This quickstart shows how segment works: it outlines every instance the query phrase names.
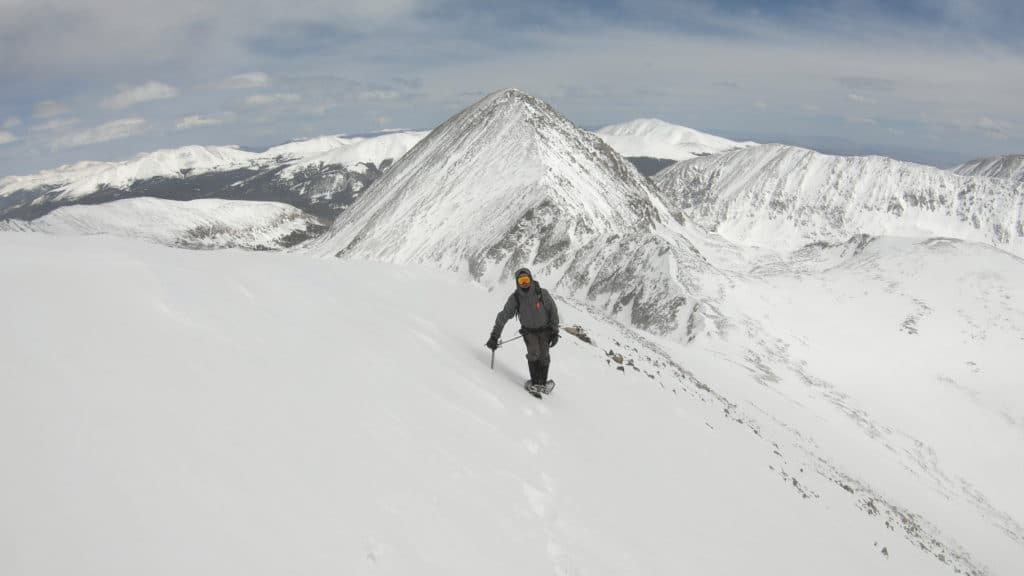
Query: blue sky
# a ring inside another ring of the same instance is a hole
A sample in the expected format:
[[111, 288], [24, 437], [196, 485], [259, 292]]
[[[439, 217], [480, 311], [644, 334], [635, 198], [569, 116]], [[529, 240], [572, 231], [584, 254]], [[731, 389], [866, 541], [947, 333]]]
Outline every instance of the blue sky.
[[546, 99], [579, 126], [595, 127], [639, 117], [654, 117], [728, 137], [800, 145], [832, 153], [876, 153], [945, 166], [977, 157], [1024, 151], [1024, 39], [1024, 2], [991, 0], [784, 2], [705, 1], [550, 1], [380, 0], [370, 3], [320, 0], [277, 3], [201, 0], [0, 0], [0, 175], [28, 173], [74, 161], [124, 159], [143, 151], [189, 144], [234, 144], [258, 148], [295, 138], [334, 133], [362, 133], [387, 128], [432, 128], [488, 91], [514, 86]]

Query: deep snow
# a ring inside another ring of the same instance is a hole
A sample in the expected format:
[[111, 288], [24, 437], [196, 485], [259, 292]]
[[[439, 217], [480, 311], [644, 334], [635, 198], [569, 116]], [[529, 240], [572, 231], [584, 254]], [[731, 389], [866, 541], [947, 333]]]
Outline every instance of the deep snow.
[[[299, 254], [181, 251], [108, 237], [79, 238], [0, 232], [0, 300], [7, 329], [0, 331], [0, 362], [4, 367], [0, 406], [0, 509], [0, 572], [7, 574], [421, 573], [426, 574], [647, 574], [696, 572], [703, 574], [950, 574], [953, 570], [906, 535], [902, 524], [887, 528], [888, 498], [910, 509], [927, 539], [947, 542], [951, 533], [970, 545], [968, 560], [952, 566], [1009, 575], [1021, 564], [1022, 548], [953, 499], [944, 503], [897, 446], [888, 452], [852, 420], [780, 370], [778, 382], [759, 382], [748, 358], [726, 356], [730, 344], [687, 347], [641, 337], [560, 299], [564, 325], [582, 324], [595, 346], [567, 334], [554, 350], [555, 394], [539, 402], [520, 389], [526, 366], [518, 341], [499, 351], [494, 372], [482, 342], [505, 295], [437, 271], [384, 264], [313, 259]], [[974, 442], [1005, 454], [1004, 467], [983, 472], [1006, 486], [978, 486], [1012, 514], [1018, 432], [984, 418], [964, 422]], [[881, 406], [859, 397], [886, 427], [916, 410], [917, 384], [900, 390], [901, 379], [888, 379]], [[1019, 394], [977, 378], [980, 406], [992, 394], [1020, 418]], [[739, 291], [743, 298], [799, 298], [797, 279], [778, 280], [776, 290]], [[933, 423], [960, 421], [956, 396], [928, 406]], [[791, 319], [778, 330], [794, 330], [802, 306], [797, 305], [769, 318]], [[973, 357], [984, 370], [1006, 369], [994, 352]], [[929, 531], [951, 501], [958, 522]], [[1002, 297], [997, 290], [967, 309], [985, 308]], [[660, 353], [668, 351], [693, 373], [687, 375]], [[955, 435], [926, 438], [941, 444]], [[1019, 274], [1007, 280], [1019, 292]]]

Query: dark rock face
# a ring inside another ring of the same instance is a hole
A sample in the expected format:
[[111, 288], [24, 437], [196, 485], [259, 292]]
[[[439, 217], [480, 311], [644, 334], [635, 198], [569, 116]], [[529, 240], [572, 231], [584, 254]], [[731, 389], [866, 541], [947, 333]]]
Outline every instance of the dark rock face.
[[642, 156], [640, 157], [626, 157], [634, 165], [641, 174], [648, 177], [652, 177], [662, 170], [676, 163], [675, 160], [656, 158]]

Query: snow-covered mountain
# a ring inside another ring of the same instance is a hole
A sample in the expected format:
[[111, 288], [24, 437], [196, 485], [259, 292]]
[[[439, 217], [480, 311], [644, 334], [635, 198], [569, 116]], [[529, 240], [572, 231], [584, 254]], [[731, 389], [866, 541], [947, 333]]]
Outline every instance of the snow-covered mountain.
[[1009, 179], [1018, 182], [1024, 182], [1024, 155], [1004, 155], [995, 157], [979, 159], [968, 162], [954, 168], [955, 173], [966, 176], [982, 176]]
[[636, 333], [568, 300], [559, 300], [565, 326], [580, 326], [554, 349], [555, 393], [539, 402], [520, 389], [525, 369], [519, 342], [498, 350], [493, 372], [481, 343], [504, 296], [449, 274], [417, 267], [231, 251], [194, 253], [110, 237], [79, 238], [0, 231], [0, 297], [8, 330], [0, 330], [0, 451], [4, 456], [0, 532], [17, 554], [0, 554], [0, 573], [192, 574], [226, 570], [255, 575], [295, 572], [307, 574], [573, 574], [1016, 575], [1023, 560], [1020, 437], [1024, 404], [1007, 351], [1024, 331], [1024, 263], [998, 250], [966, 242], [885, 240], [807, 249], [794, 260], [752, 270], [731, 287], [725, 303], [733, 326], [722, 339], [703, 339], [689, 345]]
[[204, 199], [183, 202], [150, 198], [133, 198], [96, 205], [76, 205], [61, 207], [40, 218], [29, 222], [14, 220], [0, 222], [0, 230], [28, 231], [62, 235], [87, 235], [104, 234], [129, 238], [138, 238], [171, 246], [187, 248], [238, 248], [270, 250], [288, 247], [320, 234], [326, 228], [320, 221], [289, 205], [271, 202], [257, 202]]
[[27, 176], [13, 176], [0, 179], [0, 218], [34, 219], [60, 206], [82, 203], [94, 204], [115, 199], [149, 196], [177, 200], [209, 198], [281, 201], [325, 218], [332, 218], [343, 209], [393, 161], [403, 154], [424, 136], [426, 132], [392, 132], [372, 137], [327, 136], [288, 143], [257, 153], [224, 146], [189, 146], [146, 153], [124, 162], [81, 162]]
[[518, 90], [502, 90], [486, 97], [438, 127], [373, 184], [366, 197], [337, 219], [330, 232], [310, 247], [319, 254], [400, 263], [421, 263], [464, 272], [491, 286], [508, 286], [513, 270], [529, 265], [543, 284], [595, 304], [632, 324], [665, 331], [686, 325], [696, 303], [694, 296], [705, 272], [711, 269], [678, 229], [680, 225], [671, 218], [655, 187], [630, 164], [594, 134], [576, 128], [547, 104]]
[[844, 157], [823, 155], [809, 150], [783, 145], [763, 145], [677, 163], [654, 178], [676, 214], [681, 214], [735, 242], [789, 251], [811, 242], [841, 242], [859, 233], [878, 236], [951, 237], [987, 243], [1024, 255], [1024, 185], [1000, 179], [962, 176], [940, 169], [879, 157]]
[[[18, 554], [0, 556], [0, 574], [91, 572], [115, 575], [160, 572], [330, 573], [793, 574], [951, 574], [1015, 576], [1024, 562], [1024, 394], [1012, 351], [1024, 343], [1024, 260], [1020, 259], [1021, 186], [1006, 179], [963, 175], [883, 158], [838, 158], [774, 144], [679, 162], [655, 187], [603, 140], [578, 129], [544, 103], [513, 89], [483, 98], [425, 137], [338, 144], [333, 136], [286, 144], [261, 154], [271, 169], [216, 171], [216, 151], [193, 152], [186, 168], [123, 187], [181, 186], [211, 178], [253, 191], [261, 178], [334, 176], [328, 157], [356, 163], [411, 146], [324, 235], [303, 246], [316, 255], [170, 251], [111, 234], [175, 245], [277, 247], [310, 232], [311, 218], [289, 206], [209, 200], [181, 203], [146, 198], [59, 208], [31, 222], [0, 223], [0, 301], [7, 330], [0, 330], [0, 454], [4, 454], [0, 535]], [[539, 402], [520, 390], [525, 370], [520, 342], [498, 350], [494, 372], [482, 343], [511, 286], [510, 272], [527, 263], [558, 301], [565, 331], [554, 357], [555, 394]], [[174, 163], [155, 159], [136, 173], [154, 174]], [[100, 201], [97, 191], [74, 200]]]
[[628, 122], [607, 126], [596, 131], [596, 134], [620, 154], [631, 159], [635, 162], [639, 159], [659, 160], [664, 163], [656, 165], [664, 167], [668, 161], [680, 161], [756, 145], [752, 142], [738, 142], [704, 133], [682, 126], [673, 124], [656, 119], [637, 119]]

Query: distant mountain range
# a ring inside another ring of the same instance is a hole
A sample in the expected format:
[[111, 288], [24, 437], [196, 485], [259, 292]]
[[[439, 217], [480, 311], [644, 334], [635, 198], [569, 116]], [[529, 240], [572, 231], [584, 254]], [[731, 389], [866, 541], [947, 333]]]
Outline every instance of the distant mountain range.
[[423, 137], [426, 132], [393, 132], [371, 137], [327, 136], [275, 146], [261, 153], [247, 152], [234, 147], [194, 146], [150, 152], [124, 162], [82, 162], [26, 176], [0, 178], [0, 218], [34, 219], [59, 207], [75, 204], [98, 204], [114, 200], [147, 196], [180, 201], [204, 198], [285, 202], [322, 219], [331, 220], [356, 198], [385, 169]]
[[[507, 142], [501, 161], [509, 165], [506, 180], [473, 183], [479, 187], [503, 186], [518, 179], [536, 177], [527, 168], [537, 157], [518, 167], [519, 146], [543, 146], [549, 156], [567, 158], [566, 164], [599, 154], [603, 143], [654, 181], [673, 216], [717, 232], [729, 241], [787, 251], [811, 242], [841, 242], [855, 234], [921, 236], [942, 235], [984, 242], [1020, 253], [1024, 235], [1020, 185], [1024, 184], [1024, 155], [975, 160], [949, 171], [880, 157], [836, 157], [788, 146], [733, 141], [654, 119], [640, 119], [600, 128], [584, 148], [573, 148], [584, 136], [576, 136], [571, 144], [546, 142]], [[387, 172], [390, 167], [427, 136], [427, 132], [396, 131], [361, 137], [327, 136], [291, 142], [260, 152], [243, 151], [236, 147], [194, 146], [151, 152], [123, 162], [82, 162], [26, 176], [0, 178], [0, 219], [30, 221], [65, 206], [102, 204], [123, 199], [146, 197], [177, 201], [208, 199], [281, 202], [292, 206], [329, 225]], [[465, 164], [448, 158], [440, 169], [436, 157], [428, 170], [470, 170]], [[412, 186], [417, 178], [409, 175], [403, 185]], [[594, 182], [604, 177], [595, 174], [586, 177]], [[498, 130], [493, 138], [508, 137]]]
[[914, 237], [952, 237], [990, 244], [1021, 255], [1024, 249], [1024, 186], [1011, 180], [978, 176], [962, 176], [950, 171], [876, 156], [854, 157], [830, 156], [791, 146], [761, 145], [681, 162], [659, 173], [654, 179], [677, 215], [686, 217], [736, 243], [789, 252], [812, 242], [841, 242], [857, 234]]
[[[394, 131], [361, 137], [325, 136], [283, 144], [259, 153], [228, 146], [193, 146], [149, 152], [123, 162], [81, 162], [25, 176], [11, 176], [0, 179], [0, 219], [35, 219], [58, 207], [76, 204], [98, 204], [114, 200], [147, 196], [181, 201], [202, 198], [277, 201], [290, 204], [322, 219], [332, 220], [393, 163], [428, 133], [415, 131]], [[739, 143], [649, 118], [602, 128], [597, 134], [649, 176], [678, 160], [724, 151], [752, 143]]]

